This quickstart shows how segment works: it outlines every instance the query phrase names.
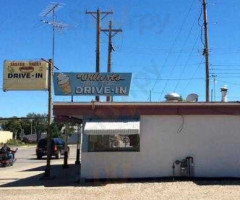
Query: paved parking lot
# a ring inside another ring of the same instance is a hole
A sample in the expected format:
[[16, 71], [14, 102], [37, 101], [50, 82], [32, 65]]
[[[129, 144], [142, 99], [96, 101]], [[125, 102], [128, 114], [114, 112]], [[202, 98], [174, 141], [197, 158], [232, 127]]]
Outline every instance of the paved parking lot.
[[55, 159], [52, 160], [52, 175], [56, 176], [55, 179], [49, 180], [40, 180], [45, 169], [46, 159], [37, 160], [34, 152], [36, 148], [20, 148], [16, 155], [17, 161], [12, 167], [0, 168], [0, 196], [1, 200], [29, 200], [76, 199], [98, 200], [101, 199], [150, 199], [166, 199], [170, 200], [175, 199], [180, 199], [184, 200], [191, 199], [197, 200], [203, 199], [232, 200], [240, 198], [240, 180], [232, 180], [228, 181], [224, 180], [220, 181], [178, 181], [174, 182], [171, 180], [154, 180], [119, 182], [121, 181], [95, 182], [91, 182], [80, 184], [77, 182], [79, 174], [79, 166], [74, 165], [76, 153], [76, 149], [72, 145], [70, 156], [68, 169], [62, 169], [63, 158], [59, 160]]
[[[18, 186], [16, 187], [27, 186], [31, 186], [31, 184], [34, 186], [41, 186], [41, 182], [39, 182], [39, 178], [44, 175], [43, 174], [45, 169], [46, 163], [46, 157], [44, 157], [40, 160], [36, 159], [35, 151], [35, 147], [20, 147], [15, 156], [17, 160], [16, 161], [13, 166], [10, 167], [0, 168], [0, 187], [11, 187]], [[63, 163], [63, 158], [59, 159], [54, 159], [54, 157], [51, 161], [51, 166], [52, 164], [51, 171], [53, 176], [57, 176], [57, 173], [64, 174], [70, 173], [72, 175], [69, 171], [69, 169], [64, 170], [62, 167]], [[76, 157], [76, 147], [74, 146], [70, 146], [70, 149], [69, 164], [71, 168], [75, 168], [76, 175], [78, 175], [78, 166], [74, 165]]]

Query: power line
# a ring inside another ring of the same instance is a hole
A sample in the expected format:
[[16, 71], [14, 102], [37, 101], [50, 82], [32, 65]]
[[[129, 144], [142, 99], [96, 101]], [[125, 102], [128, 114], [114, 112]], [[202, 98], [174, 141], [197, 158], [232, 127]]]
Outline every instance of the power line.
[[227, 73], [229, 72], [222, 73], [214, 72], [210, 72], [210, 74], [220, 74], [218, 75], [223, 74], [223, 75], [227, 74], [225, 75], [230, 74], [231, 75], [232, 73], [232, 75], [236, 74], [240, 74], [239, 72]]
[[[192, 1], [192, 2], [189, 9], [188, 10], [186, 16], [184, 18], [183, 22], [180, 27], [179, 31], [178, 31], [176, 36], [173, 42], [167, 55], [164, 61], [163, 67], [164, 66], [165, 66], [170, 55], [174, 46], [175, 46], [175, 44], [177, 41], [179, 37], [181, 32], [182, 32], [183, 28], [186, 23], [186, 21], [193, 7], [195, 1], [193, 0]], [[155, 81], [151, 90], [155, 90], [154, 89], [157, 83], [157, 81]], [[159, 77], [161, 75], [158, 75], [158, 79]]]
[[203, 57], [201, 61], [199, 64], [196, 68], [193, 74], [192, 73], [192, 77], [189, 81], [184, 88], [184, 92], [185, 91], [191, 82], [193, 80], [196, 73], [199, 69], [200, 67], [203, 63]]
[[[184, 48], [184, 47], [188, 41], [192, 32], [193, 28], [195, 25], [196, 24], [195, 21], [194, 21], [186, 38], [182, 47], [183, 50]], [[175, 59], [175, 64], [174, 65], [170, 71], [170, 73], [171, 75], [176, 67], [178, 61], [181, 55], [181, 53], [179, 53], [176, 60]], [[163, 88], [162, 93], [160, 96], [161, 97], [163, 95], [168, 84], [168, 82], [167, 80]]]
[[227, 68], [223, 69], [210, 69], [210, 71], [239, 71], [240, 69], [232, 69]]
[[223, 67], [228, 66], [235, 66], [240, 67], [240, 64], [212, 64], [209, 66], [225, 66]]
[[133, 77], [133, 79], [137, 79], [148, 80], [152, 81], [157, 80], [163, 80], [174, 81], [189, 80], [194, 80], [192, 79], [197, 80], [201, 80], [205, 78], [203, 77], [189, 78], [181, 78], [183, 79], [176, 78], [167, 78], [163, 79], [159, 78], [151, 78], [137, 77]]
[[[192, 48], [192, 50], [188, 57], [187, 61], [185, 63], [183, 70], [181, 71], [180, 78], [181, 79], [184, 73], [190, 59], [192, 55], [194, 49], [198, 41], [198, 37], [200, 36], [197, 36], [197, 37], [194, 44]], [[174, 90], [175, 92], [180, 82], [180, 79], [176, 84]]]

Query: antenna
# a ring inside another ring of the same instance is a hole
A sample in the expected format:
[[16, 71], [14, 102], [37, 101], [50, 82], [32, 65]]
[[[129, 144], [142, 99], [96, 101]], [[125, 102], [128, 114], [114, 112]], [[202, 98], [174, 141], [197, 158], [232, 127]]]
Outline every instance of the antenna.
[[44, 20], [39, 20], [44, 23], [55, 27], [57, 31], [61, 31], [66, 28], [70, 27], [70, 25], [68, 24], [66, 24], [62, 22], [58, 22], [54, 21], [56, 22]]
[[41, 12], [40, 16], [46, 18], [44, 17], [48, 17], [52, 16], [52, 21], [44, 20], [43, 19], [41, 20], [42, 22], [47, 24], [51, 26], [52, 26], [52, 65], [54, 66], [55, 48], [55, 30], [61, 31], [68, 26], [68, 25], [61, 22], [56, 22], [56, 11], [57, 11], [61, 8], [62, 8], [64, 4], [60, 3], [52, 2]]
[[64, 27], [62, 23], [58, 22], [56, 22], [56, 12], [61, 6], [62, 8], [62, 4], [58, 3], [50, 3], [45, 10], [41, 12], [40, 16], [45, 17], [52, 15], [52, 21], [42, 20], [41, 21], [47, 24], [51, 25], [52, 29], [52, 59], [49, 60], [49, 64], [48, 75], [49, 75], [48, 82], [48, 91], [49, 95], [48, 102], [48, 128], [47, 141], [48, 145], [47, 150], [48, 151], [47, 156], [47, 163], [45, 171], [45, 176], [48, 177], [50, 176], [50, 171], [51, 171], [50, 167], [51, 157], [49, 149], [50, 143], [50, 126], [52, 123], [52, 118], [51, 120], [52, 112], [52, 78], [54, 62], [55, 41], [55, 29], [63, 28]]
[[52, 14], [59, 10], [59, 9], [63, 7], [64, 4], [55, 2], [51, 2], [40, 14], [40, 17], [48, 17]]

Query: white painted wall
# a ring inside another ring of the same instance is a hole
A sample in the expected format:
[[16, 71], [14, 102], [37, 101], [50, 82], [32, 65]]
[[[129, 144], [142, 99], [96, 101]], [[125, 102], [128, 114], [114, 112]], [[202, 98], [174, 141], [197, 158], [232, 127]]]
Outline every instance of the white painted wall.
[[[213, 115], [199, 116], [189, 116], [177, 116], [141, 116], [140, 133], [141, 133], [140, 152], [101, 152], [97, 153], [93, 152], [82, 152], [82, 177], [87, 178], [126, 178], [149, 177], [163, 177], [172, 176], [172, 163], [178, 159], [183, 159], [187, 156], [194, 156], [195, 177], [240, 177], [240, 116]], [[182, 131], [178, 132], [181, 128], [182, 126]]]
[[13, 138], [13, 133], [9, 131], [0, 131], [0, 144], [3, 143], [5, 143], [9, 140]]

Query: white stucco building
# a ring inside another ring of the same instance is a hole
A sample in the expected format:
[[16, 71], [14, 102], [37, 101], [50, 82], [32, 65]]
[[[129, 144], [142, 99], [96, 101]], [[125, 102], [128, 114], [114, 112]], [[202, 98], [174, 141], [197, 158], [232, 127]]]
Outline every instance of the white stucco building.
[[[82, 178], [90, 179], [113, 178], [139, 178], [160, 177], [187, 176], [182, 172], [186, 169], [184, 166], [186, 157], [191, 157], [192, 161], [188, 166], [187, 171], [191, 169], [191, 173], [189, 177], [240, 177], [240, 103], [54, 103], [54, 110], [55, 117], [68, 116], [82, 118], [86, 123], [86, 129], [83, 133], [83, 140], [81, 160], [81, 174]], [[119, 123], [121, 127], [115, 127], [115, 131], [109, 131], [111, 127], [109, 123], [114, 121], [115, 125]], [[96, 131], [94, 128], [88, 129], [88, 123], [96, 126]], [[131, 123], [134, 134], [127, 134], [131, 128]], [[101, 123], [105, 122], [105, 126], [99, 129]], [[124, 141], [125, 147], [120, 141]]]

